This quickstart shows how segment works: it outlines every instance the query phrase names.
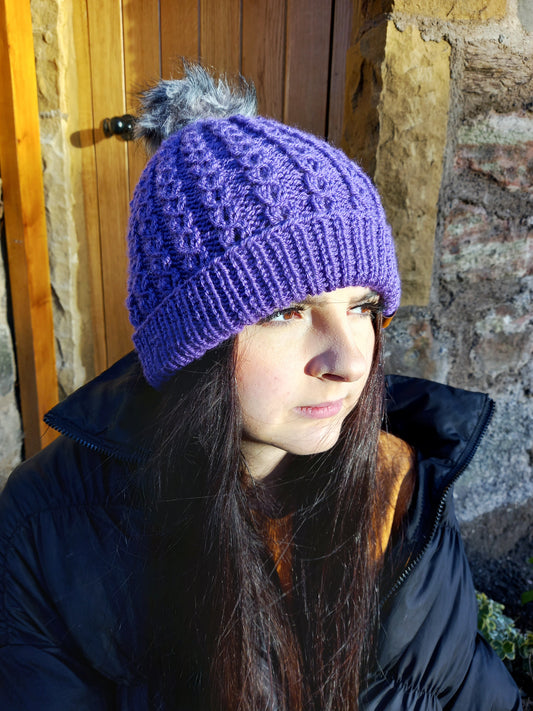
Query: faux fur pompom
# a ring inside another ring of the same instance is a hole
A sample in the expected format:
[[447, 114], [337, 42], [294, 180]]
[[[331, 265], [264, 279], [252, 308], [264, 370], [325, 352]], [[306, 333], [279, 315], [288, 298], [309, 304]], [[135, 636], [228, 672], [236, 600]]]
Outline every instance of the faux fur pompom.
[[255, 116], [257, 112], [257, 99], [254, 85], [248, 82], [242, 77], [231, 84], [225, 76], [216, 80], [203, 66], [183, 61], [185, 78], [177, 80], [162, 80], [140, 94], [140, 111], [135, 126], [135, 136], [144, 140], [148, 154], [153, 154], [164, 139], [196, 120], [208, 118], [222, 118], [236, 115]]

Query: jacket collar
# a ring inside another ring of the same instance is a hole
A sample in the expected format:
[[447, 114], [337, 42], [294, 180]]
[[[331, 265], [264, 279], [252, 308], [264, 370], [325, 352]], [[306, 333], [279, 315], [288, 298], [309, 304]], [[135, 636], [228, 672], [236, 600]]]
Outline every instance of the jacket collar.
[[145, 462], [150, 452], [150, 442], [153, 435], [154, 417], [160, 398], [159, 393], [146, 383], [136, 352], [131, 352], [97, 377], [77, 390], [63, 401], [50, 410], [44, 417], [44, 421], [55, 430], [89, 448], [114, 457], [126, 462], [139, 463]]
[[460, 389], [425, 380], [400, 376], [389, 376], [387, 380], [389, 397], [387, 412], [389, 430], [415, 447], [417, 454], [419, 475], [417, 479], [418, 492], [415, 498], [417, 505], [412, 507], [405, 533], [407, 539], [413, 541], [430, 540], [441, 517], [446, 496], [454, 483], [470, 463], [490, 422], [494, 407], [493, 401], [485, 394]]
[[410, 443], [416, 450], [422, 460], [436, 459], [449, 467], [456, 468], [460, 466], [465, 467], [471, 460], [490, 422], [493, 413], [494, 403], [489, 396], [483, 393], [468, 391], [428, 380], [390, 374], [387, 378], [387, 412], [388, 428], [392, 433]]
[[[45, 414], [45, 422], [61, 433], [88, 447], [127, 462], [142, 463], [149, 456], [155, 421], [155, 414], [161, 395], [145, 382], [137, 355], [133, 351]], [[472, 458], [491, 417], [493, 404], [487, 395], [455, 388], [430, 381], [402, 376], [387, 376], [387, 429], [408, 442], [417, 450], [420, 460], [439, 462], [439, 466], [447, 472], [446, 479], [461, 472]]]

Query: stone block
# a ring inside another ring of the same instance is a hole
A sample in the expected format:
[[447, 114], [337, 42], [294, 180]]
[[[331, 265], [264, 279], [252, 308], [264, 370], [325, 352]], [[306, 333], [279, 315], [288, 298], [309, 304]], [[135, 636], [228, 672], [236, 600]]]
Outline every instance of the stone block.
[[506, 0], [393, 0], [393, 12], [399, 12], [451, 21], [464, 20], [469, 20], [477, 22], [484, 22], [488, 20], [502, 19], [505, 15], [506, 9]]
[[20, 418], [13, 391], [4, 395], [0, 395], [0, 421], [2, 424], [0, 442], [1, 446], [0, 459], [0, 489], [2, 488], [7, 478], [13, 469], [20, 463], [21, 459], [22, 440], [20, 424]]
[[12, 342], [10, 330], [7, 321], [7, 315], [4, 308], [0, 316], [0, 396], [5, 396], [10, 393], [14, 394], [15, 372], [15, 367]]
[[61, 58], [57, 29], [59, 6], [58, 1], [38, 0], [32, 0], [31, 5], [34, 48], [36, 67], [39, 109], [42, 113], [55, 110], [59, 105], [60, 87], [58, 63]]
[[410, 25], [401, 33], [391, 21], [370, 29], [348, 52], [347, 73], [347, 96], [345, 111], [343, 146], [349, 155], [358, 160], [374, 179], [381, 194], [396, 239], [403, 284], [403, 304], [428, 304], [431, 281], [438, 199], [442, 174], [443, 156], [446, 143], [450, 72], [450, 47], [445, 41], [425, 42], [415, 26]]
[[[519, 384], [509, 385], [506, 396], [496, 396], [496, 407], [491, 424], [470, 466], [455, 487], [458, 515], [462, 521], [471, 521], [495, 509], [521, 505], [533, 499], [533, 477], [526, 447], [516, 447], [517, 441], [531, 442], [533, 415], [531, 400], [528, 400]], [[530, 474], [524, 476], [524, 471]]]
[[518, 0], [518, 16], [522, 25], [527, 32], [533, 33], [533, 5], [530, 0]]
[[505, 146], [490, 144], [478, 146], [466, 145], [462, 146], [456, 157], [456, 167], [460, 169], [467, 169], [484, 177], [490, 178], [498, 184], [511, 192], [522, 192], [533, 193], [533, 141], [525, 148], [518, 145]]
[[[517, 301], [492, 306], [483, 318], [477, 321], [474, 326], [474, 336], [469, 355], [470, 370], [473, 376], [480, 378], [487, 373], [493, 379], [514, 377], [526, 386], [526, 374], [533, 350], [533, 335], [531, 327], [531, 305], [529, 297], [524, 292], [521, 310]], [[531, 382], [531, 373], [528, 375]]]
[[441, 382], [446, 382], [448, 378], [449, 366], [449, 357], [447, 345], [438, 342], [435, 336], [431, 319], [425, 309], [402, 308], [386, 331], [384, 346], [384, 356], [385, 366], [388, 373], [398, 373], [415, 377], [420, 377]]
[[450, 46], [445, 42], [424, 42], [415, 26], [408, 26], [404, 32], [399, 32], [390, 21], [388, 25], [385, 58], [381, 69], [383, 88], [379, 109], [379, 137], [374, 178], [381, 195], [396, 239], [400, 269], [403, 283], [402, 304], [428, 304], [431, 284], [438, 198], [441, 184], [444, 152], [446, 144], [450, 73]]
[[362, 29], [367, 22], [375, 21], [379, 17], [389, 13], [392, 11], [394, 0], [355, 0], [353, 4], [352, 29], [352, 34], [351, 43], [354, 44], [358, 39]]
[[32, 20], [33, 31], [53, 27], [57, 24], [57, 19], [59, 11], [61, 0], [30, 0]]
[[90, 330], [85, 327], [89, 309], [89, 287], [86, 275], [79, 273], [80, 253], [84, 253], [84, 225], [85, 221], [81, 180], [81, 158], [79, 149], [70, 144], [70, 136], [80, 128], [77, 104], [77, 76], [75, 70], [75, 59], [71, 3], [63, 3], [58, 0], [32, 0], [31, 4], [37, 74], [44, 189], [53, 302], [53, 309], [59, 393], [64, 396], [83, 383], [87, 376], [84, 362], [93, 345], [89, 343]]
[[463, 105], [463, 113], [465, 118], [476, 118], [480, 115], [494, 112], [505, 114], [522, 110], [530, 106], [533, 94], [533, 37], [522, 42], [516, 42], [512, 45], [494, 40], [467, 39], [461, 53], [462, 73], [458, 76], [457, 91]]
[[65, 116], [58, 112], [41, 117], [41, 144], [43, 160], [43, 180], [45, 197], [50, 268], [53, 299], [54, 332], [56, 339], [56, 356], [58, 368], [58, 383], [61, 396], [71, 392], [85, 381], [85, 371], [81, 358], [83, 319], [79, 306], [80, 275], [79, 262], [79, 250], [75, 214], [78, 197], [74, 192], [75, 185], [72, 178], [70, 146], [68, 139], [67, 121]]
[[[19, 462], [21, 457], [22, 439], [20, 417], [17, 407], [15, 392], [15, 364], [12, 339], [7, 316], [7, 298], [4, 263], [0, 251], [0, 489], [10, 472]], [[0, 235], [3, 240], [3, 226], [2, 222], [3, 208], [1, 184], [0, 179]]]
[[379, 140], [380, 114], [379, 110], [383, 88], [382, 72], [387, 34], [387, 24], [381, 24], [367, 32], [357, 44], [349, 48], [347, 55], [346, 76], [346, 94], [342, 146], [349, 155], [357, 160], [370, 175], [375, 174], [377, 148]]
[[532, 270], [531, 229], [526, 220], [517, 217], [496, 215], [489, 205], [467, 203], [457, 200], [446, 217], [442, 246], [440, 273], [441, 279], [446, 282], [461, 282], [466, 281], [470, 284], [484, 280], [491, 281], [508, 278], [519, 279], [526, 276]]
[[533, 193], [533, 115], [524, 112], [507, 115], [492, 114], [476, 121], [472, 124], [461, 128], [458, 133], [458, 144], [454, 167], [459, 171], [470, 171], [491, 180], [512, 193]]
[[[506, 115], [490, 114], [459, 128], [454, 164], [453, 180], [458, 194], [447, 207], [442, 244], [441, 261], [441, 280], [453, 286], [461, 283], [478, 284], [483, 281], [496, 284], [506, 280], [516, 282], [533, 273], [533, 220], [531, 216], [531, 201], [533, 170], [533, 118], [525, 112]], [[492, 299], [499, 305], [496, 287]]]
[[[360, 29], [364, 24], [386, 14], [400, 13], [423, 18], [432, 18], [449, 21], [462, 21], [485, 22], [489, 20], [496, 20], [504, 18], [506, 13], [506, 0], [356, 0], [354, 5], [353, 38], [355, 40]], [[528, 0], [521, 0], [522, 4], [527, 5]], [[522, 14], [528, 15], [526, 11], [522, 10]]]

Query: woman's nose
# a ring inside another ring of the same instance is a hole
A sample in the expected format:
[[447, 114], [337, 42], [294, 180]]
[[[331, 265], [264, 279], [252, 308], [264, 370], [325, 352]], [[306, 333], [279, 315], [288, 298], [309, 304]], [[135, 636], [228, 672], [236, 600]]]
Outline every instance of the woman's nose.
[[306, 374], [323, 379], [350, 382], [356, 381], [368, 373], [373, 352], [373, 338], [365, 338], [358, 344], [354, 334], [347, 329], [336, 329], [317, 339], [315, 354], [308, 360], [306, 368]]

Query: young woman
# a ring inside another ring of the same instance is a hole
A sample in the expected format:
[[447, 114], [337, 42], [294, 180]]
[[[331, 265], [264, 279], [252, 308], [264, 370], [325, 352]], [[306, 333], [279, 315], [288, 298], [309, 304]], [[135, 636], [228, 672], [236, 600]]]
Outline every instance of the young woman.
[[476, 606], [471, 579], [453, 512], [451, 488], [473, 455], [493, 409], [488, 397], [402, 377], [389, 378], [386, 417], [381, 332], [399, 306], [400, 287], [393, 242], [377, 193], [368, 177], [339, 150], [301, 131], [255, 115], [255, 96], [245, 82], [232, 90], [197, 67], [188, 67], [184, 81], [163, 82], [146, 94], [139, 130], [154, 153], [141, 177], [131, 204], [129, 306], [136, 350], [51, 411], [45, 420], [64, 435], [13, 473], [0, 500], [0, 708], [11, 711], [214, 710], [507, 710], [520, 708], [519, 694], [503, 666], [476, 632]]

